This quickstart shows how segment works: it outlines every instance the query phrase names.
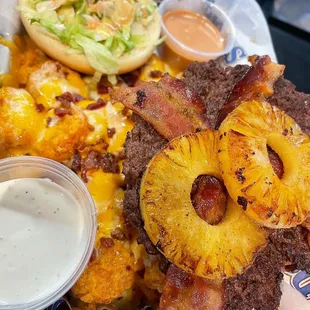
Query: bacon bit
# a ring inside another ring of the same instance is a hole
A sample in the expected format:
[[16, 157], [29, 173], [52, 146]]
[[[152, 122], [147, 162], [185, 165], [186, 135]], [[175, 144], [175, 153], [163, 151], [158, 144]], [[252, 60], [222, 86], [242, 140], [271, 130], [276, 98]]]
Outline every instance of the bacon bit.
[[109, 93], [109, 89], [112, 87], [106, 87], [108, 86], [98, 84], [97, 86], [97, 90], [98, 94], [107, 94]]
[[107, 104], [108, 103], [101, 98], [98, 98], [96, 102], [88, 105], [86, 109], [89, 110], [94, 110], [99, 109], [106, 106]]
[[248, 58], [252, 65], [244, 76], [235, 86], [227, 101], [219, 113], [218, 122], [216, 127], [218, 128], [227, 115], [231, 112], [240, 104], [247, 101], [252, 100], [263, 100], [269, 97], [273, 94], [274, 90], [273, 88], [274, 84], [283, 73], [285, 68], [285, 66], [277, 64], [272, 62], [269, 56], [264, 56], [260, 57], [256, 56], [253, 56]]
[[103, 139], [105, 138], [103, 138], [99, 140], [97, 144], [97, 145], [100, 144], [103, 150], [107, 150], [109, 148], [109, 144]]
[[187, 273], [174, 265], [171, 265], [168, 270], [165, 281], [165, 283], [158, 310], [176, 309], [181, 310], [187, 310], [191, 309], [196, 310], [200, 309], [209, 310], [220, 310], [224, 309], [224, 290], [223, 285], [210, 280], [204, 279]]
[[61, 95], [56, 97], [56, 100], [60, 102], [61, 103], [61, 107], [66, 108], [64, 109], [69, 109], [71, 105], [71, 103], [77, 103], [85, 99], [84, 97], [78, 94], [73, 94], [69, 92], [66, 92]]
[[186, 86], [184, 81], [172, 77], [166, 73], [159, 82], [139, 82], [137, 86], [133, 88], [121, 88], [115, 89], [110, 93], [113, 100], [120, 101], [128, 108], [132, 110], [153, 126], [161, 135], [168, 139], [190, 132], [195, 132], [196, 128], [205, 129], [209, 127], [205, 116], [206, 108], [199, 96]]
[[105, 153], [102, 157], [100, 162], [100, 166], [103, 171], [107, 173], [119, 173], [120, 171], [120, 169], [115, 157], [115, 156], [110, 153]]
[[131, 87], [135, 86], [135, 85], [137, 82], [139, 78], [138, 74], [134, 74], [131, 73], [127, 74], [121, 75], [122, 80], [123, 79], [127, 86]]
[[150, 73], [150, 77], [153, 78], [161, 78], [163, 74], [160, 70], [152, 70]]
[[114, 246], [114, 242], [112, 238], [101, 238], [100, 241], [103, 247], [106, 248], [112, 248]]
[[116, 240], [122, 241], [126, 239], [126, 235], [122, 229], [118, 228], [117, 228], [111, 233], [111, 237]]
[[114, 128], [108, 128], [107, 130], [107, 134], [109, 138], [113, 138], [113, 137], [116, 133], [116, 129]]
[[81, 170], [81, 157], [80, 152], [76, 151], [75, 152], [73, 159], [72, 166], [72, 170], [77, 173], [78, 172]]
[[117, 162], [118, 161], [121, 161], [127, 159], [126, 152], [124, 148], [123, 150], [122, 150], [117, 154], [115, 158]]
[[42, 104], [35, 104], [36, 110], [36, 111], [40, 113], [44, 111], [45, 109], [44, 105]]
[[70, 110], [66, 109], [59, 108], [55, 108], [55, 115], [59, 117], [63, 117], [67, 115], [72, 115], [72, 112]]
[[102, 76], [98, 84], [97, 85], [97, 92], [100, 94], [108, 94], [110, 89], [113, 87], [111, 83], [108, 80], [106, 76]]
[[101, 153], [97, 151], [93, 150], [91, 151], [90, 151], [85, 159], [83, 160], [82, 165], [83, 170], [95, 170], [99, 169], [100, 165]]
[[74, 104], [75, 103], [77, 103], [85, 99], [82, 95], [78, 94], [72, 94]]

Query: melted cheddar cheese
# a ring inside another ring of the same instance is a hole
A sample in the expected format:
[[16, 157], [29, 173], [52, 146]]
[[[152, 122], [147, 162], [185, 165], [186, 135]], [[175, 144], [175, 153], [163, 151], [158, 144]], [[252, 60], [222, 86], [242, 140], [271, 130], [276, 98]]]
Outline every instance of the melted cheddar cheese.
[[86, 98], [88, 97], [88, 90], [86, 85], [79, 74], [64, 66], [57, 62], [49, 60], [44, 63], [39, 69], [30, 74], [27, 84], [26, 88], [33, 97], [37, 103], [43, 104], [47, 108], [52, 108], [56, 103], [56, 96], [59, 96], [67, 92], [74, 94], [78, 94]]
[[[96, 102], [97, 101], [85, 100], [78, 103], [78, 106], [84, 108], [84, 112], [88, 119], [88, 121], [92, 128], [92, 131], [88, 135], [86, 141], [89, 144], [96, 144], [100, 139], [104, 139], [109, 145], [108, 152], [114, 153], [119, 152], [122, 150], [126, 137], [127, 133], [131, 130], [133, 126], [133, 122], [129, 119], [123, 114], [124, 106], [120, 103], [116, 103], [112, 104], [109, 97], [105, 95], [106, 106], [99, 109], [93, 110], [86, 110], [87, 106]], [[108, 129], [115, 129], [115, 134], [111, 137], [108, 136]]]
[[[4, 44], [11, 49], [11, 72], [0, 76], [0, 81], [4, 87], [0, 88], [0, 158], [12, 156], [28, 154], [47, 157], [70, 165], [73, 156], [76, 151], [87, 152], [94, 150], [101, 152], [117, 153], [122, 152], [127, 133], [133, 128], [133, 122], [124, 114], [124, 106], [120, 103], [112, 103], [108, 94], [100, 96], [107, 103], [103, 107], [94, 110], [86, 109], [97, 100], [90, 100], [90, 92], [94, 98], [95, 91], [90, 89], [79, 74], [54, 61], [50, 60], [27, 38], [17, 37], [12, 44], [0, 38], [0, 44]], [[95, 258], [88, 266], [79, 280], [73, 288], [73, 293], [84, 302], [89, 303], [89, 307], [95, 310], [95, 304], [112, 302], [117, 297], [124, 296], [123, 302], [128, 302], [134, 295], [132, 289], [135, 282], [145, 294], [152, 296], [152, 290], [161, 290], [163, 277], [158, 268], [158, 261], [150, 260], [142, 245], [137, 244], [136, 238], [121, 240], [114, 240], [113, 248], [106, 248], [102, 243], [102, 239], [110, 237], [117, 228], [127, 233], [123, 217], [124, 179], [122, 173], [106, 173], [99, 169], [87, 172], [88, 181], [87, 186], [95, 202], [98, 214], [98, 228], [95, 246]], [[85, 99], [76, 104], [71, 103], [70, 114], [60, 117], [55, 114], [55, 108], [62, 106], [56, 97], [66, 92], [82, 95]], [[152, 56], [148, 62], [141, 70], [140, 79], [145, 81], [154, 80], [151, 71], [169, 72], [177, 75], [155, 56]], [[146, 268], [146, 282], [135, 275], [135, 271]], [[100, 144], [103, 140], [108, 146], [107, 150]], [[113, 135], [108, 134], [109, 129], [116, 129]], [[43, 110], [37, 108], [37, 104], [44, 105]]]
[[[141, 68], [141, 72], [139, 76], [139, 79], [143, 81], [157, 81], [161, 78], [161, 74], [168, 73], [172, 76], [178, 76], [182, 74], [181, 72], [177, 71], [170, 66], [159, 59], [156, 55], [152, 55], [151, 57], [145, 65]], [[155, 71], [159, 75], [154, 75]]]

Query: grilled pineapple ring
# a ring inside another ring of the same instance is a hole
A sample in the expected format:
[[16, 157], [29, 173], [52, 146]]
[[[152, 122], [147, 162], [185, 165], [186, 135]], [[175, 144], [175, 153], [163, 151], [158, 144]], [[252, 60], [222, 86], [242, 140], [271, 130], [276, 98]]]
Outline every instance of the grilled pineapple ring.
[[[248, 216], [260, 224], [272, 228], [287, 228], [295, 226], [303, 222], [309, 214], [310, 208], [310, 138], [302, 132], [300, 128], [293, 119], [280, 110], [266, 102], [251, 101], [242, 104], [231, 113], [224, 121], [219, 130], [219, 160], [223, 178], [228, 191], [233, 200], [241, 206]], [[273, 169], [268, 156], [267, 144], [280, 156], [284, 166], [284, 177], [280, 180]]]
[[141, 211], [147, 233], [153, 243], [169, 260], [180, 268], [201, 277], [212, 279], [220, 279], [234, 276], [242, 272], [252, 261], [256, 253], [266, 242], [266, 231], [259, 227], [247, 217], [239, 207], [229, 200], [224, 218], [218, 225], [210, 225], [198, 216], [192, 204], [190, 196], [193, 182], [199, 175], [211, 175], [221, 179], [217, 158], [217, 134], [209, 130], [203, 132], [181, 136], [174, 139], [160, 152], [152, 159], [147, 168], [142, 180], [140, 195], [140, 201]]

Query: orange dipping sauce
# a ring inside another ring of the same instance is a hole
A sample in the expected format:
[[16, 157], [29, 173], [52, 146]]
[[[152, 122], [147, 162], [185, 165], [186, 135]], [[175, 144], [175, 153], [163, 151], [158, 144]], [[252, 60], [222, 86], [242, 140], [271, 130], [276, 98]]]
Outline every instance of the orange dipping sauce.
[[[163, 17], [163, 22], [167, 30], [173, 38], [179, 42], [175, 42], [171, 37], [167, 36], [163, 52], [163, 56], [168, 63], [172, 63], [173, 66], [177, 66], [181, 69], [185, 68], [191, 61], [207, 61], [212, 58], [204, 55], [200, 55], [197, 53], [217, 53], [223, 51], [225, 47], [225, 39], [218, 28], [209, 20], [203, 16], [188, 10], [178, 9], [167, 12]], [[189, 49], [193, 50], [195, 51], [190, 51]]]

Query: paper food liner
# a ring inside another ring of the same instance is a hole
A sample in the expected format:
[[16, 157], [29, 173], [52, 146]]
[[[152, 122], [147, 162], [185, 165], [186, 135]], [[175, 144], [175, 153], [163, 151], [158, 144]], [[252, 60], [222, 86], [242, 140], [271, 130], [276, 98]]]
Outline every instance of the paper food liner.
[[[255, 0], [209, 0], [224, 10], [230, 17], [236, 28], [236, 40], [235, 45], [231, 52], [224, 57], [224, 64], [231, 66], [247, 63], [247, 57], [254, 54], [261, 55], [269, 55], [273, 61], [277, 61], [270, 34], [266, 20], [259, 6]], [[284, 273], [284, 280], [282, 283], [282, 296], [280, 310], [305, 310], [310, 309], [310, 276], [302, 271], [297, 271], [292, 273]], [[18, 0], [0, 0], [0, 35], [10, 39], [16, 34], [22, 33], [23, 29], [20, 22], [19, 14], [15, 9]], [[0, 73], [6, 72], [9, 67], [9, 50], [0, 45]], [[70, 307], [69, 303], [63, 298], [52, 305], [47, 310], [55, 310], [62, 306], [66, 305]]]

